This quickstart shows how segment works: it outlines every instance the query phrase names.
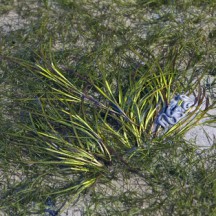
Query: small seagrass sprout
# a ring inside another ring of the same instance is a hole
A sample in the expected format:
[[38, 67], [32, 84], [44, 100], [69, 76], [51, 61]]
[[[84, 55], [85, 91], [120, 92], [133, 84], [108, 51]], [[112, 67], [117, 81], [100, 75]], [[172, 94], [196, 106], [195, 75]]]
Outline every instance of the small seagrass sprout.
[[[195, 105], [195, 100], [194, 100], [189, 97], [185, 95], [178, 95], [170, 101], [170, 103], [160, 114], [157, 119], [157, 124], [161, 126], [166, 130], [171, 126], [176, 124], [177, 123], [184, 117], [185, 117], [186, 111], [191, 107]], [[181, 102], [183, 103], [180, 103]]]

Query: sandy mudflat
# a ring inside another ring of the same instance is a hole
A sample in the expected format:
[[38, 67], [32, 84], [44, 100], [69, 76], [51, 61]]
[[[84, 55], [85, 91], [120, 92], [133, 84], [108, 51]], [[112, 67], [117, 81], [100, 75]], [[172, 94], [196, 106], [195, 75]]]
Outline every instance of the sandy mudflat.
[[[215, 124], [211, 126], [200, 125], [193, 128], [188, 131], [185, 135], [185, 139], [192, 142], [196, 143], [196, 145], [202, 148], [207, 148], [213, 145], [216, 141], [216, 124]], [[216, 110], [214, 110], [214, 114], [216, 115]]]

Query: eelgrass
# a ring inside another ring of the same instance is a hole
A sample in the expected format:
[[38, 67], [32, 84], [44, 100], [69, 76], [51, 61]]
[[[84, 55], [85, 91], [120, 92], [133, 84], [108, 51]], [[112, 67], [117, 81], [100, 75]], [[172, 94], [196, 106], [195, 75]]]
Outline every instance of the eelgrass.
[[[46, 0], [43, 7], [39, 8], [42, 15], [36, 23], [33, 16], [32, 27], [24, 37], [17, 31], [17, 39], [12, 35], [4, 38], [5, 46], [10, 44], [10, 36], [15, 41], [12, 50], [5, 50], [1, 56], [4, 61], [1, 67], [8, 72], [7, 79], [12, 78], [13, 84], [21, 83], [17, 91], [13, 92], [14, 96], [21, 98], [12, 102], [21, 110], [20, 121], [16, 128], [3, 129], [7, 133], [2, 133], [1, 168], [4, 174], [2, 178], [2, 192], [0, 198], [1, 208], [10, 215], [20, 215], [43, 214], [49, 199], [56, 201], [56, 205], [62, 206], [65, 202], [73, 203], [80, 194], [91, 193], [93, 198], [88, 201], [85, 214], [94, 215], [133, 215], [178, 214], [205, 215], [213, 213], [215, 209], [214, 200], [214, 160], [204, 156], [205, 151], [198, 157], [196, 148], [182, 140], [183, 134], [196, 124], [210, 109], [214, 108], [215, 102], [208, 103], [207, 96], [201, 81], [208, 69], [207, 64], [212, 62], [214, 37], [203, 36], [194, 26], [189, 26], [190, 22], [196, 23], [203, 14], [191, 17], [189, 12], [184, 18], [184, 22], [178, 20], [172, 10], [180, 10], [180, 17], [186, 9], [191, 6], [190, 3], [176, 3], [176, 7], [170, 2], [172, 11], [165, 11], [161, 2], [139, 1], [135, 4], [116, 1], [117, 7], [110, 3], [93, 4], [89, 1], [77, 3], [73, 1], [56, 1], [55, 7], [50, 7]], [[153, 129], [158, 115], [164, 106], [168, 105], [174, 96], [183, 93], [189, 95], [194, 94], [198, 104], [194, 112], [189, 110], [184, 119], [165, 132], [162, 127], [158, 127], [156, 133]], [[157, 18], [143, 18], [143, 11], [153, 13], [155, 9], [161, 15]], [[126, 185], [132, 185], [137, 177], [141, 186], [133, 190], [125, 189]], [[30, 17], [30, 6], [21, 10], [22, 17]], [[125, 26], [125, 13], [134, 23], [130, 28]], [[207, 3], [203, 6], [211, 14], [214, 4]], [[146, 34], [141, 36], [140, 23], [144, 23]], [[208, 48], [209, 59], [205, 60], [205, 48]], [[115, 181], [121, 180], [120, 187], [116, 186]], [[21, 78], [7, 69], [12, 68]], [[70, 22], [74, 23], [74, 31], [71, 30]], [[100, 13], [96, 13], [100, 7], [105, 9]], [[203, 102], [204, 110], [198, 110]], [[34, 54], [39, 52], [40, 59]], [[57, 44], [65, 48], [60, 50]], [[206, 159], [211, 165], [206, 165]], [[13, 113], [17, 117], [17, 110]], [[109, 192], [115, 196], [108, 196]], [[157, 8], [162, 5], [162, 10]], [[61, 8], [57, 12], [56, 7]], [[28, 43], [32, 44], [30, 49]]]
[[[156, 60], [147, 64], [147, 67], [137, 67], [135, 72], [126, 74], [108, 77], [101, 67], [97, 77], [93, 76], [82, 77], [76, 72], [70, 75], [70, 79], [56, 66], [52, 63], [43, 67], [37, 64], [29, 70], [44, 77], [44, 81], [48, 87], [47, 91], [37, 95], [34, 101], [38, 107], [29, 107], [27, 113], [29, 122], [22, 126], [24, 131], [14, 137], [31, 143], [23, 143], [23, 150], [27, 157], [31, 155], [30, 159], [19, 159], [29, 166], [44, 167], [44, 171], [39, 176], [35, 176], [30, 185], [31, 193], [38, 193], [41, 182], [49, 188], [41, 198], [46, 200], [50, 197], [60, 197], [67, 194], [74, 200], [81, 192], [94, 186], [99, 182], [108, 181], [118, 174], [111, 171], [118, 163], [127, 166], [128, 171], [143, 178], [142, 169], [147, 165], [146, 158], [152, 155], [154, 161], [158, 151], [165, 148], [170, 149], [181, 136], [185, 132], [197, 123], [214, 104], [209, 105], [206, 101], [203, 110], [200, 110], [205, 96], [200, 86], [200, 77], [196, 78], [193, 83], [185, 88], [188, 77], [184, 74], [179, 74], [168, 67], [163, 70]], [[196, 94], [197, 107], [187, 114], [182, 120], [165, 132], [163, 128], [158, 125], [157, 132], [153, 130], [158, 114], [163, 107], [169, 104], [170, 100], [178, 93], [183, 91]], [[50, 182], [42, 182], [51, 174], [53, 169], [58, 172], [61, 177], [52, 186]], [[25, 195], [29, 194], [27, 189], [19, 191], [21, 198], [25, 200]], [[139, 167], [134, 164], [135, 157]], [[80, 82], [73, 81], [79, 78]], [[29, 150], [25, 149], [27, 144]]]

